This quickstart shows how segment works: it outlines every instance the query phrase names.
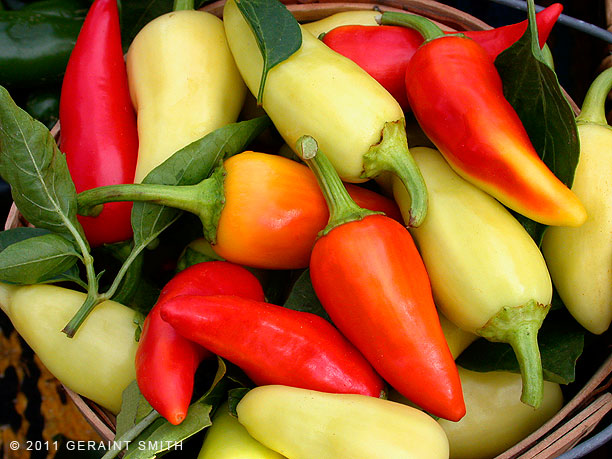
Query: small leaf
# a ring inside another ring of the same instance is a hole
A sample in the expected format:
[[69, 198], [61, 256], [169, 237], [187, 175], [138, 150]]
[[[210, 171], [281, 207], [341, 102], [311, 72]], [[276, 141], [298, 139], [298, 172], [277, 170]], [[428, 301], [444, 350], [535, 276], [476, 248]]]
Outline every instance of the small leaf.
[[0, 251], [2, 251], [12, 244], [34, 237], [43, 235], [50, 234], [50, 231], [45, 229], [40, 228], [26, 227], [18, 227], [14, 228], [0, 232]]
[[121, 32], [123, 47], [126, 52], [134, 38], [142, 28], [152, 20], [159, 16], [172, 11], [174, 0], [157, 0], [135, 1], [122, 1], [120, 13], [121, 19]]
[[331, 322], [331, 319], [321, 304], [312, 285], [309, 273], [309, 269], [306, 269], [296, 281], [291, 290], [288, 297], [283, 306], [287, 308], [299, 311], [313, 313]]
[[263, 58], [263, 65], [261, 81], [256, 101], [261, 104], [268, 72], [276, 65], [285, 60], [301, 48], [302, 40], [302, 34], [300, 26], [295, 18], [282, 3], [276, 0], [236, 0], [236, 4], [254, 34]]
[[[144, 179], [143, 183], [170, 185], [194, 185], [205, 179], [220, 160], [242, 151], [262, 132], [272, 123], [266, 115], [251, 120], [230, 124], [216, 130], [178, 151], [167, 160], [149, 173]], [[139, 250], [153, 240], [162, 232], [178, 219], [182, 211], [165, 206], [142, 202], [134, 202], [132, 214], [132, 226], [134, 230], [134, 239], [135, 249]]]
[[229, 391], [228, 396], [228, 405], [229, 411], [231, 415], [237, 417], [237, 413], [236, 410], [237, 406], [242, 399], [251, 389], [242, 387], [240, 388], [236, 388]]
[[186, 418], [178, 425], [173, 425], [166, 421], [160, 422], [155, 429], [148, 429], [134, 440], [124, 459], [148, 459], [155, 458], [158, 454], [173, 450], [174, 447], [178, 447], [182, 442], [212, 424], [211, 413], [223, 400], [227, 388], [225, 376], [226, 369], [222, 360], [218, 359], [219, 364], [216, 376], [209, 390], [199, 399], [189, 407]]
[[60, 275], [72, 267], [79, 259], [79, 255], [75, 250], [73, 244], [58, 234], [50, 233], [19, 241], [9, 246], [0, 253], [0, 280], [21, 284], [33, 284], [45, 281]]
[[[557, 310], [549, 313], [538, 334], [538, 340], [542, 363], [544, 379], [562, 384], [569, 384], [575, 380], [575, 369], [576, 363], [584, 348], [585, 330], [564, 310]], [[484, 339], [479, 339], [471, 345], [458, 357], [457, 362], [460, 366], [470, 370], [483, 372], [494, 371], [507, 371], [520, 373], [520, 369], [514, 352], [508, 344], [490, 342]]]
[[[579, 157], [579, 142], [575, 116], [559, 84], [556, 74], [547, 64], [538, 43], [537, 29], [533, 0], [529, 0], [529, 26], [523, 36], [512, 46], [500, 54], [494, 62], [503, 81], [504, 94], [519, 116], [538, 154], [553, 173], [570, 188]], [[540, 243], [543, 231], [545, 227], [522, 216], [516, 215], [536, 242]]]
[[48, 229], [72, 241], [79, 237], [85, 241], [83, 230], [76, 218], [77, 205], [75, 188], [68, 169], [65, 157], [59, 150], [55, 141], [47, 128], [16, 105], [5, 88], [0, 86], [0, 175], [10, 185], [13, 199], [23, 216], [34, 226]]
[[140, 404], [144, 401], [144, 398], [140, 392], [136, 380], [128, 385], [122, 394], [122, 403], [120, 411], [116, 419], [116, 438], [120, 438], [125, 433], [133, 427], [137, 422], [138, 413]]

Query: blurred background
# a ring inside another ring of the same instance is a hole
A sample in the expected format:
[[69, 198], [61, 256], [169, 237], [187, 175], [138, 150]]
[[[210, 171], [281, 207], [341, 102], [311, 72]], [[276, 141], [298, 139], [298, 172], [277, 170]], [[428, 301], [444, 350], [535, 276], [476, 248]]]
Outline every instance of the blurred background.
[[[91, 1], [85, 0], [0, 0], [0, 22], [0, 85], [7, 87], [18, 104], [50, 128], [57, 122], [62, 70]], [[17, 458], [68, 457], [100, 457], [92, 451], [80, 452], [61, 450], [48, 455], [45, 449], [11, 452], [5, 446], [13, 439], [28, 439], [32, 441], [67, 440], [100, 440], [97, 435], [78, 413], [58, 383], [47, 371], [14, 331], [5, 315], [0, 313], [0, 456]], [[548, 41], [554, 60], [559, 81], [573, 100], [580, 106], [590, 83], [601, 70], [609, 66], [610, 44], [592, 28], [577, 28], [581, 23], [606, 30], [610, 21], [605, 0], [559, 0], [564, 6], [564, 14], [574, 20], [556, 25]], [[20, 11], [33, 16], [45, 11], [46, 18], [55, 25], [36, 38], [37, 45], [23, 55], [18, 65], [8, 69], [1, 59], [12, 45], [11, 40], [19, 40], [17, 29], [11, 29], [10, 16], [6, 11]], [[446, 0], [441, 2], [466, 12], [495, 27], [522, 21], [526, 16], [524, 11], [504, 3], [518, 3], [489, 0]], [[170, 8], [173, 1], [151, 0], [147, 2], [124, 2], [124, 8], [148, 8], [150, 14]], [[8, 185], [0, 179], [0, 208], [1, 222], [5, 221], [12, 201]], [[612, 457], [612, 448], [607, 444], [588, 453], [585, 457], [599, 458]], [[124, 27], [130, 32], [125, 39], [127, 44], [140, 24], [124, 22]], [[39, 78], [40, 72], [51, 67], [56, 70], [53, 78]], [[543, 7], [555, 3], [551, 0], [540, 0], [537, 4]], [[611, 425], [612, 419], [606, 419], [602, 426]]]

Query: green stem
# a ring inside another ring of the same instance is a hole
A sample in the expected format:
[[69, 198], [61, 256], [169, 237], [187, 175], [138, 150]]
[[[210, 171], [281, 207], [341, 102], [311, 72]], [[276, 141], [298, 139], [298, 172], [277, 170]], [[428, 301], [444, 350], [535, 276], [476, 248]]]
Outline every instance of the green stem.
[[537, 303], [534, 299], [524, 305], [517, 307], [504, 307], [499, 313], [489, 320], [485, 326], [475, 332], [490, 341], [503, 342], [510, 344], [514, 351], [518, 361], [521, 373], [523, 387], [521, 397], [522, 402], [536, 408], [540, 406], [543, 396], [543, 380], [542, 367], [537, 337], [540, 327], [551, 306]]
[[384, 25], [390, 25], [401, 26], [413, 29], [420, 33], [426, 41], [432, 40], [445, 35], [443, 31], [434, 23], [430, 20], [424, 17], [405, 13], [384, 11], [380, 18], [380, 23]]
[[97, 210], [100, 204], [121, 201], [140, 201], [163, 205], [187, 211], [197, 215], [203, 223], [204, 235], [212, 244], [216, 243], [216, 230], [218, 222], [224, 203], [223, 185], [225, 174], [224, 166], [218, 166], [210, 177], [195, 185], [183, 186], [176, 186], [153, 184], [129, 184], [113, 185], [95, 188], [82, 192], [77, 196], [78, 214], [92, 216], [92, 210]]
[[408, 148], [405, 127], [405, 119], [392, 122], [387, 122], [383, 129], [381, 142], [370, 147], [369, 151], [363, 156], [364, 176], [368, 178], [373, 178], [385, 171], [389, 171], [395, 174], [402, 182], [410, 195], [411, 203], [407, 225], [411, 227], [418, 227], [423, 221], [427, 213], [428, 205], [428, 197], [426, 185], [421, 173]]
[[174, 0], [173, 11], [192, 10], [194, 10], [194, 0]]
[[599, 74], [592, 83], [587, 92], [581, 108], [581, 112], [577, 118], [577, 122], [595, 123], [602, 125], [608, 125], [605, 110], [605, 103], [609, 93], [612, 89], [612, 68], [609, 68]]
[[318, 147], [316, 140], [309, 136], [302, 136], [297, 142], [297, 151], [299, 155], [307, 164], [313, 172], [318, 182], [327, 203], [330, 214], [328, 224], [320, 234], [322, 236], [328, 233], [336, 227], [349, 222], [361, 220], [367, 216], [379, 213], [364, 209], [358, 206], [349, 194], [330, 161]]
[[63, 329], [62, 331], [70, 338], [74, 336], [76, 332], [85, 320], [89, 314], [102, 300], [98, 294], [95, 289], [94, 291], [89, 291], [86, 299], [82, 306], [81, 306], [77, 312]]
[[[153, 410], [139, 422], [123, 434], [119, 439], [115, 439], [113, 444], [124, 445], [128, 445], [135, 439], [160, 416], [157, 411]], [[102, 459], [111, 459], [117, 457], [123, 449], [115, 448], [114, 447], [102, 456]]]

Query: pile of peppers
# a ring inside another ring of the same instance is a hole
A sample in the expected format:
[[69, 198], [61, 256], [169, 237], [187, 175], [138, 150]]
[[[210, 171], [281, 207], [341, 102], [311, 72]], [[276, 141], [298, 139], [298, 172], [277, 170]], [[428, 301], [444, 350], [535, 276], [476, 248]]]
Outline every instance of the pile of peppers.
[[[612, 85], [610, 70], [596, 80], [577, 119], [582, 150], [573, 188], [566, 185], [541, 161], [518, 115], [505, 97], [494, 59], [522, 37], [528, 21], [488, 31], [452, 33], [419, 16], [393, 12], [363, 11], [340, 14], [293, 28], [302, 45], [269, 68], [262, 41], [280, 39], [277, 32], [254, 27], [252, 17], [257, 1], [226, 0], [222, 19], [194, 7], [193, 0], [175, 0], [174, 9], [143, 26], [124, 56], [117, 0], [95, 0], [80, 19], [58, 13], [50, 23], [65, 21], [78, 31], [53, 48], [66, 53], [59, 104], [60, 137], [57, 145], [72, 180], [88, 281], [60, 287], [0, 275], [0, 306], [41, 359], [66, 386], [121, 417], [131, 381], [154, 415], [171, 426], [192, 425], [191, 413], [203, 392], [202, 374], [212, 367], [233, 368], [225, 384], [232, 388], [215, 397], [198, 458], [328, 458], [357, 457], [487, 458], [503, 451], [551, 418], [564, 404], [560, 385], [544, 380], [537, 335], [552, 305], [554, 288], [577, 321], [594, 335], [606, 332], [612, 320], [609, 237], [612, 208], [609, 184], [603, 179], [592, 192], [593, 177], [612, 163], [602, 155], [612, 144], [602, 107]], [[454, 359], [477, 338], [511, 345], [521, 374], [475, 372], [459, 367]], [[170, 225], [180, 237], [156, 235], [141, 253], [118, 256], [136, 246], [142, 230], [136, 217], [143, 208], [164, 218], [161, 208], [178, 211]], [[120, 293], [84, 308], [83, 286], [100, 285], [106, 274], [92, 275], [93, 258], [106, 261], [110, 254], [116, 258], [106, 267], [124, 277]], [[253, 104], [262, 120], [258, 134], [243, 144], [214, 136], [229, 127], [239, 134]], [[193, 179], [181, 153], [197, 151], [189, 161], [208, 161], [197, 146], [206, 139], [220, 151], [209, 170]], [[537, 14], [539, 44], [543, 46], [563, 7], [556, 3]], [[19, 86], [19, 57], [0, 55], [1, 85]], [[55, 6], [58, 0], [44, 0], [15, 12], [0, 12], [0, 21], [28, 21], [29, 9]], [[547, 226], [541, 249], [512, 212]], [[288, 298], [303, 277], [319, 307], [309, 308], [306, 293], [290, 308]], [[413, 146], [407, 118], [414, 117], [429, 146]], [[0, 160], [0, 174], [15, 190], [22, 185]], [[276, 0], [259, 2], [279, 15], [284, 7]], [[62, 336], [62, 326], [78, 316], [72, 335]], [[8, 156], [10, 145], [0, 137], [0, 156]], [[116, 270], [117, 256], [127, 263]], [[57, 359], [54, 348], [70, 358]]]

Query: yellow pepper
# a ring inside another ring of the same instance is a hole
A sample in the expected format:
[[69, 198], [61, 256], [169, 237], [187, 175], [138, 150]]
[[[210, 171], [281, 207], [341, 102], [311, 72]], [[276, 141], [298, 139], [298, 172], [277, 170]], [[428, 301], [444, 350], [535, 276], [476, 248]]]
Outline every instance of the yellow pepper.
[[134, 311], [114, 301], [104, 301], [91, 312], [73, 338], [67, 337], [62, 331], [63, 327], [74, 315], [85, 300], [86, 294], [57, 286], [42, 284], [19, 286], [0, 283], [0, 306], [10, 319], [15, 329], [38, 356], [51, 373], [68, 388], [106, 408], [116, 414], [120, 411], [122, 391], [136, 378], [134, 360], [136, 351]]
[[[535, 407], [539, 405], [542, 395], [542, 372], [537, 340], [537, 332], [549, 309], [552, 295], [552, 285], [544, 259], [536, 244], [522, 226], [497, 200], [469, 183], [454, 172], [438, 151], [420, 146], [411, 151], [428, 185], [430, 203], [428, 215], [420, 227], [411, 229], [429, 274], [436, 305], [449, 320], [466, 331], [480, 335], [492, 341], [506, 342], [512, 345], [520, 365], [524, 383], [522, 401]], [[406, 210], [409, 197], [398, 183], [393, 181], [394, 195], [402, 211]]]
[[197, 459], [283, 459], [284, 456], [266, 447], [250, 436], [247, 431], [236, 418], [230, 415], [227, 401], [217, 409], [212, 421], [212, 426], [208, 428], [203, 444]]
[[336, 13], [319, 20], [303, 24], [303, 28], [309, 32], [315, 37], [319, 37], [320, 34], [329, 32], [331, 30], [337, 27], [345, 25], [368, 25], [375, 26], [379, 25], [376, 20], [376, 17], [381, 17], [381, 12], [373, 10], [356, 10], [352, 11], [345, 11]]
[[139, 148], [135, 182], [140, 182], [154, 168], [180, 149], [216, 129], [236, 120], [243, 104], [246, 88], [237, 69], [227, 44], [222, 21], [210, 13], [188, 9], [168, 13], [157, 18], [146, 25], [134, 39], [127, 53], [127, 68], [130, 92], [137, 113]]
[[[412, 196], [409, 224], [418, 226], [426, 213], [427, 201], [426, 189], [421, 176], [410, 155], [406, 139], [404, 114], [396, 100], [374, 79], [355, 63], [332, 50], [302, 27], [301, 31], [302, 41], [301, 47], [287, 59], [276, 65], [269, 71], [263, 93], [262, 106], [287, 144], [295, 150], [297, 140], [305, 134], [314, 137], [342, 179], [349, 182], [362, 182], [388, 170], [398, 175]], [[258, 94], [262, 77], [263, 59], [253, 32], [234, 0], [227, 0], [224, 9], [224, 24], [229, 45], [239, 70], [251, 93]]]
[[292, 459], [329, 459], [362, 458], [366, 459], [415, 458], [423, 459], [448, 457], [448, 442], [442, 428], [430, 416], [419, 410], [402, 404], [378, 398], [352, 394], [332, 394], [285, 386], [260, 386], [248, 392], [237, 406], [238, 420], [254, 438], [270, 448]]
[[491, 458], [501, 453], [521, 440], [541, 426], [559, 411], [563, 405], [563, 397], [559, 384], [545, 381], [542, 403], [538, 409], [534, 409], [520, 402], [519, 398], [521, 391], [521, 375], [508, 372], [494, 372], [480, 373], [458, 367], [466, 405], [466, 414], [459, 422], [453, 422], [442, 419], [437, 420], [448, 436], [450, 447], [450, 458], [455, 459], [482, 459]]
[[578, 130], [581, 148], [579, 161], [575, 173], [572, 189], [586, 208], [589, 219], [581, 226], [576, 228], [562, 227], [548, 227], [543, 238], [542, 247], [555, 287], [568, 310], [581, 325], [594, 334], [601, 334], [608, 329], [612, 319], [612, 128], [606, 123], [605, 102], [612, 87], [612, 69], [607, 69], [594, 80], [585, 97], [581, 113], [577, 118]]

